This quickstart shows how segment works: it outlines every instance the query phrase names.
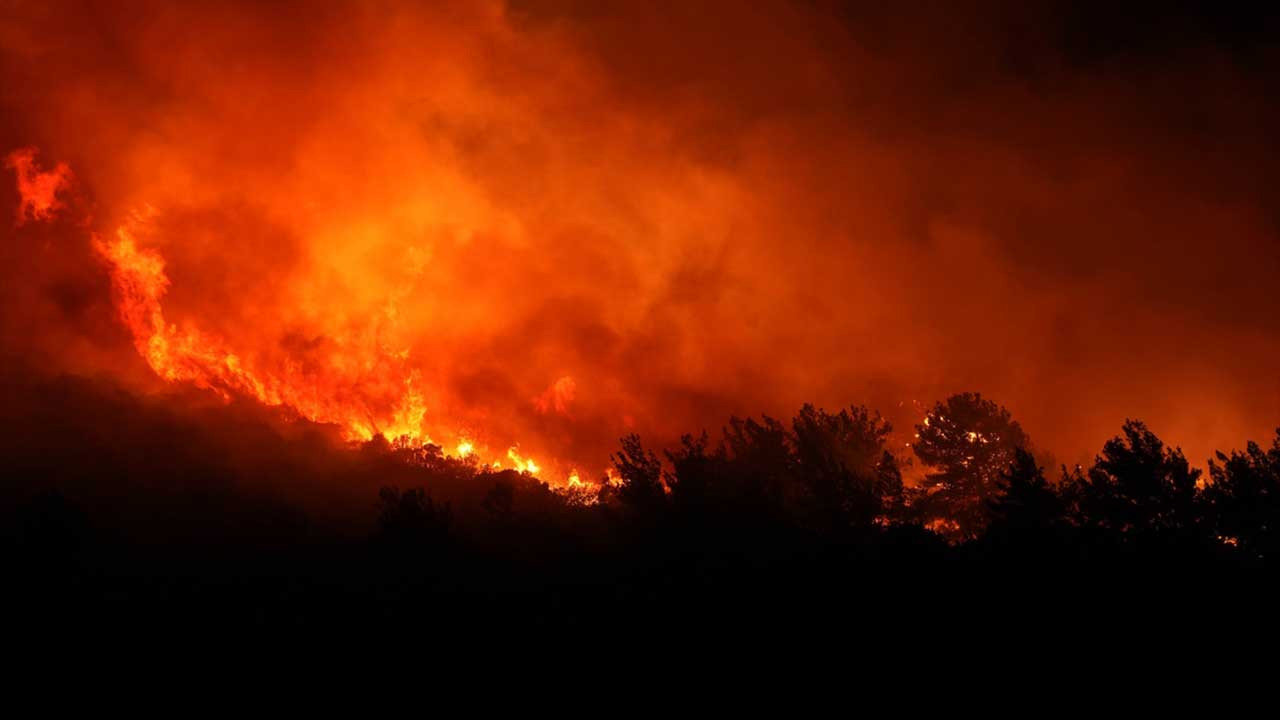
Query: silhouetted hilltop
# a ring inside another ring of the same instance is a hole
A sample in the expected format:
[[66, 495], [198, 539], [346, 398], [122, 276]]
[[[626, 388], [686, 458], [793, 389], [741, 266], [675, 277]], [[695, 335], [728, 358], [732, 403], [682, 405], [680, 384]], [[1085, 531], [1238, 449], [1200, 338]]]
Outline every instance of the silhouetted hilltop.
[[877, 616], [921, 623], [942, 603], [992, 617], [992, 599], [1011, 592], [1017, 616], [1116, 593], [1122, 606], [1155, 592], [1174, 592], [1180, 605], [1208, 591], [1268, 582], [1276, 561], [1273, 498], [1280, 489], [1280, 443], [1219, 456], [1206, 478], [1138, 421], [1127, 423], [1089, 468], [1051, 472], [1039, 466], [1004, 409], [974, 394], [949, 398], [931, 412], [916, 455], [929, 471], [923, 484], [903, 483], [899, 458], [885, 448], [891, 428], [873, 411], [859, 406], [833, 413], [805, 406], [793, 420], [732, 419], [715, 438], [705, 432], [657, 455], [636, 435], [621, 440], [614, 478], [572, 490], [554, 489], [529, 474], [483, 469], [433, 448], [377, 441], [350, 447], [332, 431], [252, 406], [212, 403], [203, 394], [139, 398], [104, 383], [8, 368], [3, 375], [0, 444], [7, 479], [0, 507], [4, 558], [33, 613], [65, 612], [86, 622], [112, 612], [144, 625], [201, 614], [208, 623], [326, 626], [353, 631], [369, 617], [450, 617], [451, 633], [490, 633], [506, 628], [676, 627], [846, 629]]

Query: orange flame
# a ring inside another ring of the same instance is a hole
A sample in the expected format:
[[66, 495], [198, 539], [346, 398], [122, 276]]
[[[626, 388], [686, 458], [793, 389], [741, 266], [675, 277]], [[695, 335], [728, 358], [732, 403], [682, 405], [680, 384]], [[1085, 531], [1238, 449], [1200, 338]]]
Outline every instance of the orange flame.
[[[131, 333], [138, 352], [158, 376], [169, 382], [187, 382], [229, 398], [234, 395], [250, 397], [270, 406], [287, 406], [309, 420], [340, 425], [349, 440], [366, 440], [379, 434], [390, 440], [431, 443], [423, 427], [427, 410], [417, 371], [406, 366], [407, 351], [383, 352], [356, 365], [379, 367], [398, 389], [388, 404], [363, 389], [360, 377], [345, 375], [341, 365], [304, 368], [293, 362], [274, 372], [245, 360], [220, 338], [193, 327], [180, 327], [166, 320], [161, 302], [170, 286], [164, 259], [157, 251], [140, 246], [139, 237], [145, 234], [156, 212], [149, 208], [136, 213], [109, 238], [93, 237], [93, 248], [109, 266], [118, 316]], [[516, 470], [536, 475], [543, 471], [539, 464], [512, 447], [505, 454]], [[476, 453], [474, 442], [460, 437], [452, 454], [463, 459]], [[347, 388], [347, 392], [331, 392], [335, 388]]]
[[521, 456], [516, 448], [512, 447], [507, 452], [507, 456], [512, 462], [514, 468], [520, 472], [537, 475], [541, 469], [537, 463], [531, 458]]
[[63, 203], [57, 199], [58, 193], [68, 188], [73, 178], [70, 168], [64, 163], [59, 163], [50, 171], [41, 172], [35, 159], [37, 152], [35, 148], [22, 148], [12, 152], [6, 157], [5, 166], [15, 171], [17, 179], [17, 188], [20, 194], [20, 203], [17, 211], [16, 224], [20, 226], [28, 220], [36, 221], [51, 219], [57, 210], [62, 209]]
[[[381, 416], [358, 397], [354, 407], [324, 393], [323, 388], [341, 386], [333, 376], [342, 369], [329, 366], [311, 374], [296, 366], [286, 365], [280, 374], [265, 372], [250, 366], [222, 340], [192, 327], [180, 328], [166, 321], [161, 302], [170, 285], [163, 257], [156, 251], [139, 247], [138, 237], [155, 211], [138, 212], [109, 239], [95, 237], [93, 247], [109, 265], [119, 317], [131, 332], [138, 351], [160, 377], [171, 382], [189, 382], [227, 397], [233, 394], [245, 395], [272, 406], [287, 405], [310, 420], [341, 425], [349, 439], [368, 439], [379, 433], [388, 439], [423, 437], [422, 423], [426, 410], [422, 395], [415, 386], [416, 372], [400, 368], [395, 378], [401, 389], [397, 400]], [[388, 365], [394, 365], [390, 358], [382, 358]]]
[[[116, 313], [133, 338], [134, 346], [150, 368], [167, 382], [182, 382], [217, 393], [226, 400], [234, 396], [250, 397], [266, 405], [288, 407], [307, 420], [339, 425], [347, 439], [360, 442], [378, 435], [396, 442], [432, 443], [424, 427], [428, 410], [418, 371], [407, 364], [408, 351], [379, 346], [361, 347], [356, 343], [343, 343], [356, 350], [354, 357], [340, 356], [327, 363], [305, 365], [289, 358], [275, 365], [242, 356], [222, 338], [187, 324], [181, 327], [165, 318], [163, 301], [170, 284], [163, 255], [143, 243], [158, 212], [146, 205], [106, 237], [92, 233], [92, 249], [108, 265]], [[64, 206], [57, 194], [67, 188], [73, 173], [63, 162], [47, 173], [37, 168], [35, 148], [10, 153], [5, 163], [17, 173], [21, 201], [17, 220], [50, 220]], [[562, 414], [573, 397], [573, 378], [563, 377], [547, 391], [549, 406]], [[542, 466], [513, 447], [507, 449], [507, 458], [520, 473], [539, 474]], [[476, 454], [475, 442], [460, 436], [451, 454], [462, 459]], [[495, 460], [485, 463], [497, 470], [502, 464]]]

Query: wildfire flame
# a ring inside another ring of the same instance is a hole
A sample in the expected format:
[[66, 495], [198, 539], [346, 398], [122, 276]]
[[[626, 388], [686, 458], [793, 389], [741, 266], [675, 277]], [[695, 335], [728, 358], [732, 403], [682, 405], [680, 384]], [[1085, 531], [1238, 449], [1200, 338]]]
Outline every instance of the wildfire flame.
[[[166, 318], [163, 301], [171, 286], [164, 257], [146, 242], [159, 211], [146, 205], [132, 213], [123, 224], [107, 235], [92, 234], [91, 247], [108, 268], [117, 315], [130, 333], [138, 353], [161, 379], [173, 383], [189, 383], [228, 399], [234, 396], [251, 398], [269, 406], [284, 406], [310, 421], [338, 425], [348, 440], [363, 441], [378, 436], [403, 444], [433, 443], [425, 428], [428, 410], [419, 371], [407, 363], [410, 351], [378, 344], [363, 346], [351, 340], [341, 341], [352, 354], [337, 353], [327, 362], [305, 364], [289, 358], [273, 363], [245, 357], [223, 338], [191, 324], [178, 325]], [[57, 196], [68, 187], [73, 174], [64, 163], [47, 172], [39, 169], [34, 148], [12, 152], [5, 163], [16, 172], [21, 202], [17, 220], [49, 220], [64, 206]], [[538, 404], [539, 411], [565, 412], [576, 387], [567, 375], [555, 382]], [[537, 476], [543, 468], [512, 445], [505, 454], [515, 470]], [[473, 440], [459, 436], [451, 454], [462, 459], [478, 454]], [[496, 469], [502, 467], [499, 460], [487, 464]], [[565, 482], [577, 480], [576, 471]]]
[[536, 474], [540, 472], [540, 467], [536, 464], [532, 458], [522, 457], [514, 446], [507, 451], [507, 456], [511, 461], [514, 468], [521, 472], [527, 472], [531, 474]]
[[35, 159], [38, 151], [34, 148], [22, 148], [12, 152], [6, 157], [5, 166], [15, 171], [17, 184], [21, 199], [17, 212], [16, 224], [21, 225], [28, 220], [36, 221], [51, 219], [55, 212], [65, 206], [56, 196], [68, 188], [73, 178], [70, 168], [64, 163], [57, 164], [51, 171], [41, 171]]
[[[309, 420], [340, 425], [350, 440], [366, 440], [380, 433], [389, 440], [405, 437], [416, 439], [426, 438], [422, 426], [426, 410], [422, 395], [416, 387], [417, 375], [411, 369], [395, 367], [397, 358], [389, 355], [378, 360], [395, 370], [392, 382], [401, 387], [398, 398], [381, 418], [359, 394], [357, 377], [341, 377], [341, 367], [326, 367], [312, 372], [287, 362], [279, 373], [252, 367], [221, 339], [193, 327], [179, 327], [166, 320], [161, 302], [170, 285], [163, 257], [156, 251], [140, 247], [138, 238], [156, 212], [149, 208], [136, 214], [107, 238], [94, 237], [93, 248], [108, 264], [119, 317], [132, 334], [138, 352], [161, 378], [171, 382], [189, 382], [227, 397], [235, 394], [248, 396], [271, 406], [288, 406]], [[324, 392], [324, 388], [346, 386], [356, 392], [354, 405]]]
[[[975, 47], [1002, 47], [1009, 27], [1038, 26], [1039, 9], [1011, 24], [976, 11], [957, 35], [948, 13], [849, 13], [842, 3], [592, 3], [492, 0], [290, 3], [132, 3], [128, 13], [47, 0], [4, 3], [0, 59], [5, 114], [0, 159], [17, 180], [0, 225], [66, 221], [34, 229], [4, 255], [5, 343], [54, 369], [135, 380], [131, 340], [100, 331], [106, 288], [93, 261], [110, 270], [142, 355], [161, 377], [267, 401], [339, 427], [351, 439], [405, 434], [454, 454], [465, 439], [477, 466], [509, 465], [508, 447], [532, 455], [546, 476], [591, 475], [623, 435], [639, 431], [655, 449], [744, 413], [787, 414], [806, 401], [830, 408], [981, 389], [1009, 404], [1042, 445], [1084, 460], [1124, 413], [1138, 412], [1198, 457], [1274, 427], [1276, 336], [1270, 329], [1276, 243], [1270, 157], [1268, 72], [1243, 72], [1207, 42], [1175, 54], [1169, 82], [1150, 83], [1147, 63], [1108, 56], [1105, 82], [1052, 43], [1034, 44], [1034, 79], [1003, 63], [971, 63]], [[891, 411], [900, 452], [926, 407], [912, 399]], [[1214, 112], [1172, 114], [1149, 133], [1134, 130], [1184, 97], [1205, 98]], [[102, 250], [67, 254], [64, 233], [95, 230]], [[1198, 293], [1169, 278], [1203, 276], [1215, 291]], [[1232, 347], [1231, 353], [1186, 352], [1188, 347]], [[938, 83], [960, 66], [966, 83]]]

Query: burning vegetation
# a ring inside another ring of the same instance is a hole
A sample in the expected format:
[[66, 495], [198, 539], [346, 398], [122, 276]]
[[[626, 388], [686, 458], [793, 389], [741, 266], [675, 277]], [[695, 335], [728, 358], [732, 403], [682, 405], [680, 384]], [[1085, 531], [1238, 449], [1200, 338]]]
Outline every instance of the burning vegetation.
[[[7, 176], [0, 258], [0, 456], [15, 481], [0, 494], [1, 548], [40, 586], [106, 598], [143, 568], [188, 568], [233, 588], [247, 567], [278, 617], [294, 587], [310, 588], [312, 621], [346, 604], [444, 603], [463, 615], [529, 606], [542, 617], [596, 622], [691, 595], [719, 608], [752, 596], [805, 616], [805, 602], [863, 602], [869, 618], [884, 613], [865, 588], [924, 588], [963, 576], [1071, 578], [1097, 570], [1122, 579], [1136, 567], [1252, 570], [1280, 563], [1280, 442], [1220, 453], [1243, 438], [1268, 436], [1280, 414], [1280, 327], [1272, 310], [1278, 266], [1275, 59], [1269, 34], [1173, 7], [1149, 24], [1069, 4], [985, 3], [955, 14], [853, 3], [562, 3], [557, 0], [292, 3], [70, 3], [10, 2], [0, 32], [0, 144]], [[167, 581], [130, 590], [165, 608], [184, 592]], [[1187, 444], [1170, 448], [1138, 416]]]

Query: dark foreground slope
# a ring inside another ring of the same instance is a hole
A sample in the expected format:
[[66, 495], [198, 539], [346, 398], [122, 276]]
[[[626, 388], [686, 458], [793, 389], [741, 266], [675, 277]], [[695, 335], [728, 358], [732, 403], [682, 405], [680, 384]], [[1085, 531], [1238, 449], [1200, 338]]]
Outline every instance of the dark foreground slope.
[[0, 461], [5, 479], [0, 498], [0, 552], [12, 604], [27, 630], [74, 629], [131, 633], [215, 633], [256, 628], [369, 636], [386, 633], [469, 639], [509, 637], [519, 633], [647, 636], [657, 631], [756, 638], [828, 638], [851, 632], [871, 642], [979, 639], [988, 633], [1062, 638], [1099, 624], [1154, 635], [1167, 632], [1171, 619], [1213, 618], [1238, 624], [1271, 599], [1274, 562], [1238, 547], [1180, 531], [1136, 538], [1052, 516], [1018, 513], [1009, 501], [982, 536], [954, 543], [910, 521], [910, 513], [831, 521], [814, 498], [765, 493], [754, 469], [724, 454], [674, 454], [665, 492], [645, 497], [633, 468], [622, 461], [623, 483], [595, 496], [554, 492], [528, 475], [486, 472], [427, 451], [372, 443], [354, 449], [338, 441], [330, 429], [293, 421], [255, 407], [211, 403], [199, 395], [141, 399], [103, 383], [8, 368], [4, 374], [0, 422]]

